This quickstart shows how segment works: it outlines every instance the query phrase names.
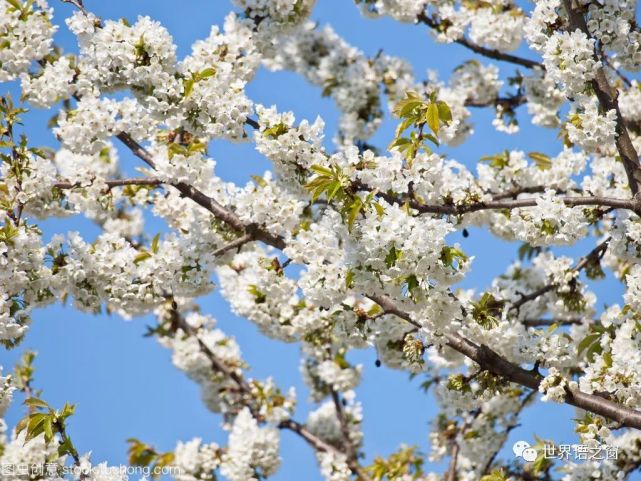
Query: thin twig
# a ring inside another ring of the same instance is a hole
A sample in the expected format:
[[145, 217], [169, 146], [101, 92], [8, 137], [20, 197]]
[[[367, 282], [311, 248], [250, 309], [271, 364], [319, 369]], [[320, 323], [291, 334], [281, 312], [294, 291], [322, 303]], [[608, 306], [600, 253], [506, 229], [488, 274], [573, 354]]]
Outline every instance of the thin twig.
[[[116, 179], [104, 181], [109, 189], [116, 187], [119, 187], [131, 185], [140, 185], [157, 186], [163, 184], [163, 180], [156, 178], [129, 178], [125, 179]], [[53, 185], [56, 188], [63, 190], [86, 187], [79, 183], [63, 182], [59, 182]]]
[[[483, 47], [462, 36], [453, 41], [480, 55], [497, 60], [503, 61], [522, 66], [532, 70], [536, 68], [544, 70], [544, 68], [542, 64], [538, 62], [502, 52], [498, 50]], [[418, 21], [428, 26], [432, 29], [438, 31], [441, 26], [441, 23], [428, 16], [424, 11], [416, 17]]]
[[[611, 238], [609, 237], [600, 243], [586, 255], [580, 259], [578, 263], [573, 267], [571, 271], [577, 273], [581, 271], [591, 263], [601, 258], [607, 249], [609, 242]], [[510, 311], [518, 311], [525, 304], [536, 299], [545, 294], [553, 290], [557, 285], [553, 283], [549, 283], [534, 291], [528, 294], [523, 295], [519, 300], [510, 305]]]
[[[238, 372], [228, 368], [202, 340], [197, 333], [186, 321], [176, 309], [171, 309], [172, 323], [186, 334], [191, 337], [195, 338], [199, 346], [200, 351], [208, 358], [214, 371], [222, 373], [226, 377], [232, 380], [243, 394], [251, 397], [251, 388]], [[304, 425], [292, 419], [287, 419], [280, 422], [277, 427], [280, 429], [288, 430], [297, 434], [316, 450], [322, 452], [334, 452], [338, 450], [310, 432]], [[349, 468], [364, 481], [371, 481], [367, 476], [360, 468], [356, 469], [353, 465]], [[253, 417], [259, 417], [256, 412], [252, 412]]]

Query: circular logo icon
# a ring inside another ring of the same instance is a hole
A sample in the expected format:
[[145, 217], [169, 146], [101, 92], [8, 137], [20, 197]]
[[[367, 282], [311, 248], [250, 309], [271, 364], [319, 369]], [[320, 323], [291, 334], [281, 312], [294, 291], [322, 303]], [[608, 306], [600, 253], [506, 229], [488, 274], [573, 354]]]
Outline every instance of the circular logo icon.
[[513, 446], [513, 451], [516, 457], [522, 457], [523, 455], [524, 450], [530, 448], [530, 444], [525, 441], [521, 440], [516, 442]]

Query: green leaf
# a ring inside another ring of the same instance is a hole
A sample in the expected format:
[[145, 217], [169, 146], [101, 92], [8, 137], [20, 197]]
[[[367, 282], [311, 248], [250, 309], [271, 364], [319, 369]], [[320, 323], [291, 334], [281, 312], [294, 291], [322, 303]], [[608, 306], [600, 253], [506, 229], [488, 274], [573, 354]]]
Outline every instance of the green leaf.
[[395, 138], [397, 138], [409, 127], [416, 122], [414, 118], [409, 118], [404, 120], [397, 126], [395, 133]]
[[267, 183], [263, 177], [255, 175], [252, 175], [251, 177], [257, 185], [261, 187], [265, 187], [267, 184]]
[[439, 116], [440, 120], [447, 124], [449, 124], [452, 120], [452, 115], [451, 110], [447, 104], [443, 101], [438, 101], [437, 104]]
[[336, 180], [330, 183], [327, 189], [327, 198], [328, 202], [331, 202], [333, 198], [337, 195], [342, 186], [340, 182]]
[[41, 408], [49, 410], [51, 409], [49, 405], [44, 401], [40, 399], [32, 397], [25, 400], [24, 403], [25, 404], [30, 407], [35, 408]]
[[44, 428], [43, 424], [46, 418], [52, 416], [48, 413], [36, 413], [29, 416], [29, 422], [27, 426], [27, 432], [25, 438], [25, 443], [36, 437], [43, 432], [44, 432]]
[[602, 357], [606, 366], [609, 368], [612, 367], [613, 363], [613, 360], [611, 352], [607, 351], [609, 352], [604, 352]]
[[216, 74], [216, 70], [214, 67], [210, 67], [205, 69], [198, 74], [199, 81], [201, 79], [205, 79], [213, 76]]
[[380, 219], [385, 213], [385, 209], [383, 206], [376, 202], [377, 203], [373, 203], [373, 205]]
[[449, 267], [456, 268], [464, 261], [468, 259], [468, 256], [462, 251], [454, 247], [448, 246], [443, 246], [440, 259], [444, 265]]
[[348, 231], [351, 232], [356, 219], [361, 211], [363, 207], [363, 203], [359, 197], [355, 197], [355, 198], [351, 205], [349, 210], [348, 221]]
[[158, 252], [159, 238], [160, 240], [160, 233], [157, 233], [154, 237], [151, 244], [151, 251], [153, 254], [157, 254]]
[[275, 139], [288, 132], [288, 128], [284, 123], [279, 123], [263, 131], [263, 136], [268, 137]]
[[69, 417], [75, 413], [75, 405], [70, 404], [66, 402], [65, 403], [62, 409], [59, 414], [59, 417], [63, 419], [63, 420]]
[[589, 348], [592, 344], [600, 340], [601, 335], [599, 332], [594, 334], [590, 334], [585, 337], [581, 341], [578, 345], [577, 350], [578, 355], [580, 356], [582, 352]]
[[491, 329], [497, 327], [505, 304], [505, 301], [495, 298], [490, 292], [485, 292], [477, 303], [472, 303], [472, 317], [476, 320], [479, 325], [485, 329]]
[[535, 163], [540, 170], [549, 170], [552, 166], [552, 162], [549, 156], [545, 154], [538, 152], [531, 152], [527, 154]]
[[351, 269], [347, 271], [345, 281], [345, 288], [348, 289], [354, 286], [354, 273]]
[[152, 254], [147, 251], [143, 251], [134, 257], [134, 264], [138, 264], [152, 257]]
[[430, 129], [434, 132], [434, 134], [438, 136], [440, 124], [439, 109], [437, 104], [432, 102], [428, 107], [425, 116], [425, 120]]
[[334, 173], [331, 169], [324, 166], [319, 165], [315, 164], [310, 167], [310, 170], [322, 176], [332, 177]]
[[195, 83], [195, 79], [194, 78], [184, 79], [183, 84], [184, 90], [183, 95], [185, 98], [191, 96], [189, 95], [193, 92], [193, 88]]
[[257, 286], [252, 284], [248, 286], [248, 292], [254, 296], [256, 305], [257, 304], [261, 304], [266, 302], [266, 295], [257, 288]]
[[385, 258], [385, 262], [386, 266], [388, 269], [394, 266], [398, 260], [400, 260], [402, 256], [402, 251], [396, 249], [394, 244], [389, 250]]
[[507, 481], [507, 478], [503, 472], [503, 471], [499, 470], [495, 470], [491, 472], [491, 473], [480, 478], [480, 481]]
[[415, 299], [415, 294], [414, 296], [415, 291], [419, 288], [419, 282], [417, 277], [413, 274], [409, 276], [408, 276], [405, 281], [405, 285], [409, 294], [411, 298]]
[[18, 0], [6, 0], [7, 4], [8, 3], [16, 9], [20, 11], [21, 11], [22, 7], [22, 6]]
[[53, 426], [53, 420], [51, 416], [48, 416], [45, 420], [43, 426], [43, 430], [45, 437], [45, 444], [49, 444], [53, 439], [54, 435]]

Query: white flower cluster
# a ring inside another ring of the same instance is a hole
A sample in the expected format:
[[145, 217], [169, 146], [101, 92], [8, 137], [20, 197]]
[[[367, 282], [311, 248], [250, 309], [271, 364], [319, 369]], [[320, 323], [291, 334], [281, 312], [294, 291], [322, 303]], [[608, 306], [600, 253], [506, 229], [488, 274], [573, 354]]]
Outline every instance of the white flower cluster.
[[584, 92], [588, 84], [594, 77], [601, 64], [594, 56], [594, 39], [590, 38], [583, 32], [577, 30], [572, 32], [555, 32], [546, 42], [543, 53], [543, 59], [547, 74], [555, 81], [564, 86], [566, 96], [571, 97]]
[[67, 57], [61, 57], [51, 63], [45, 64], [40, 75], [36, 77], [26, 74], [21, 75], [22, 84], [21, 85], [23, 95], [33, 106], [46, 108], [54, 105], [57, 101], [69, 99], [74, 94], [75, 90], [74, 80], [75, 74], [71, 59]]
[[382, 115], [379, 92], [385, 70], [381, 71], [362, 52], [348, 44], [328, 26], [318, 30], [312, 22], [304, 24], [298, 31], [296, 35], [284, 37], [277, 45], [274, 56], [265, 60], [266, 66], [272, 70], [288, 69], [301, 74], [310, 82], [323, 88], [324, 94], [332, 97], [342, 114], [339, 122], [340, 142], [347, 144], [357, 140], [363, 140], [371, 136], [380, 125]]
[[[310, 413], [305, 424], [309, 431], [319, 438], [332, 445], [339, 446], [343, 443], [344, 439], [342, 430], [333, 401], [326, 401], [317, 409]], [[361, 446], [363, 435], [359, 427], [363, 418], [361, 404], [354, 402], [354, 393], [350, 391], [345, 393], [345, 399], [349, 402], [343, 409], [343, 416], [347, 423], [349, 431], [350, 442], [355, 446]]]
[[126, 99], [119, 101], [105, 98], [89, 97], [83, 97], [78, 103], [75, 109], [69, 112], [61, 111], [58, 121], [58, 127], [53, 130], [65, 147], [75, 153], [86, 154], [92, 154], [98, 152], [107, 146], [107, 139], [122, 132], [129, 132], [134, 138], [139, 140], [149, 138], [155, 130], [156, 124], [145, 111], [141, 109], [136, 101], [132, 99]]
[[567, 395], [567, 390], [570, 384], [560, 372], [557, 368], [551, 367], [548, 373], [539, 385], [539, 392], [543, 394], [542, 399], [544, 401], [564, 402]]
[[257, 481], [262, 478], [272, 475], [278, 468], [280, 464], [279, 449], [279, 434], [277, 429], [273, 427], [259, 427], [256, 420], [252, 416], [248, 409], [244, 407], [235, 418], [229, 437], [228, 449], [223, 458], [220, 470], [223, 475], [231, 481]]
[[0, 82], [11, 80], [28, 70], [33, 62], [40, 60], [49, 54], [52, 48], [53, 36], [57, 29], [52, 23], [53, 10], [49, 8], [46, 0], [36, 0], [17, 8], [15, 3], [7, 1], [0, 2]]
[[[14, 431], [11, 436], [11, 438], [3, 447], [2, 454], [0, 454], [0, 466], [35, 466], [40, 467], [44, 470], [46, 464], [52, 472], [61, 472], [66, 458], [57, 456], [57, 447], [55, 443], [50, 443], [46, 445], [43, 433], [28, 441], [25, 441], [26, 431], [22, 432], [17, 436]], [[24, 480], [24, 475], [17, 470], [12, 473], [5, 470], [3, 477], [3, 481], [17, 481]]]
[[598, 3], [591, 3], [588, 8], [589, 14], [587, 25], [592, 36], [601, 42], [606, 49], [610, 51], [612, 56], [616, 56], [617, 64], [626, 69], [633, 70], [638, 70], [641, 65], [641, 34], [636, 25], [636, 3], [629, 1], [620, 1], [608, 0]]
[[216, 443], [204, 444], [200, 438], [195, 438], [190, 441], [185, 443], [179, 442], [175, 448], [171, 467], [176, 469], [174, 476], [177, 481], [215, 481], [214, 470], [218, 468], [220, 464], [220, 448]]
[[585, 152], [593, 152], [598, 151], [613, 152], [615, 138], [616, 134], [615, 130], [616, 126], [616, 114], [615, 110], [610, 110], [603, 114], [599, 112], [599, 108], [596, 102], [592, 101], [590, 102], [583, 102], [579, 110], [570, 114], [569, 120], [566, 125], [569, 140], [582, 148]]
[[2, 366], [0, 366], [0, 418], [4, 417], [6, 411], [11, 403], [13, 398], [13, 394], [16, 389], [13, 385], [11, 375], [2, 377]]

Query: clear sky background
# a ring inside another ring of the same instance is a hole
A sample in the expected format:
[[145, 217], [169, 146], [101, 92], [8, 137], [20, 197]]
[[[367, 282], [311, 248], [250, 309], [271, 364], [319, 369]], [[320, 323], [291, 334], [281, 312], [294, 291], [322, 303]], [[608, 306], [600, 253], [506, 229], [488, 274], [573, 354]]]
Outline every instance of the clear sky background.
[[[68, 306], [57, 305], [33, 312], [33, 324], [22, 346], [12, 351], [0, 351], [0, 362], [8, 371], [26, 348], [37, 351], [35, 387], [44, 390], [44, 398], [57, 408], [67, 401], [77, 404], [76, 414], [70, 421], [69, 433], [80, 453], [92, 451], [94, 463], [126, 464], [126, 439], [134, 436], [163, 450], [172, 450], [178, 440], [187, 441], [195, 437], [224, 444], [228, 434], [220, 428], [220, 418], [206, 410], [201, 402], [198, 386], [171, 365], [170, 352], [142, 334], [155, 320], [149, 316], [126, 321], [116, 316], [83, 314]], [[403, 443], [417, 445], [422, 452], [428, 452], [429, 423], [438, 412], [433, 398], [418, 389], [419, 380], [409, 381], [408, 374], [374, 366], [374, 350], [351, 353], [351, 360], [365, 364], [363, 382], [356, 393], [364, 405], [365, 450], [370, 461], [376, 455], [389, 455]], [[417, 78], [425, 78], [429, 69], [438, 71], [440, 78], [447, 79], [454, 67], [475, 56], [460, 46], [435, 44], [423, 26], [402, 24], [388, 19], [373, 20], [362, 18], [352, 0], [319, 0], [311, 18], [323, 25], [330, 24], [347, 41], [373, 57], [379, 50], [411, 60]], [[193, 41], [207, 37], [212, 24], [222, 25], [224, 17], [233, 7], [225, 0], [186, 0], [179, 2], [164, 0], [86, 0], [86, 7], [102, 18], [135, 20], [141, 14], [160, 21], [174, 37], [180, 58], [189, 53]], [[300, 405], [296, 417], [303, 422], [312, 404], [307, 403], [308, 393], [299, 376], [299, 347], [269, 340], [258, 333], [249, 321], [234, 316], [217, 291], [199, 300], [204, 311], [214, 315], [222, 329], [235, 337], [252, 368], [248, 375], [263, 379], [271, 374], [282, 388], [296, 386]], [[322, 117], [327, 125], [327, 144], [330, 148], [338, 116], [334, 103], [293, 73], [260, 71], [247, 90], [253, 101], [295, 112], [297, 119]], [[521, 132], [513, 136], [495, 132], [491, 125], [492, 112], [474, 111], [475, 132], [462, 147], [439, 150], [473, 167], [481, 156], [511, 148], [557, 154], [562, 147], [552, 131], [531, 127], [524, 107], [520, 108]], [[461, 286], [483, 288], [515, 259], [518, 246], [494, 239], [482, 230], [472, 229], [469, 239], [455, 233], [451, 240], [460, 242], [467, 254], [476, 256], [471, 272]], [[534, 434], [563, 444], [577, 441], [572, 427], [573, 409], [559, 405], [550, 406], [540, 402], [523, 414], [521, 427], [513, 431], [502, 456], [512, 459], [511, 444], [517, 440], [534, 441]], [[254, 174], [262, 174], [270, 165], [250, 144], [213, 143], [209, 153], [217, 162], [217, 172], [223, 179], [244, 183]], [[282, 469], [272, 478], [276, 481], [321, 480], [311, 448], [290, 432], [282, 432]], [[58, 145], [45, 124], [54, 111], [32, 112], [26, 116], [27, 131], [32, 145]], [[99, 233], [94, 225], [80, 217], [41, 222], [46, 238], [58, 232], [77, 230], [90, 240]], [[72, 6], [51, 0], [60, 29], [55, 40], [67, 51], [77, 51], [76, 43], [63, 22]], [[610, 278], [595, 287], [601, 305], [620, 302], [621, 286]], [[393, 136], [394, 121], [388, 118], [371, 143], [384, 148]], [[594, 244], [584, 241], [573, 247], [557, 251], [579, 256], [589, 251]], [[127, 170], [140, 166], [139, 160], [120, 148], [122, 166]], [[25, 412], [16, 401], [7, 415], [11, 427]], [[155, 233], [163, 223], [150, 219], [147, 232]], [[14, 85], [2, 86], [1, 94], [8, 90], [19, 96]], [[499, 65], [505, 74], [514, 71], [510, 65]], [[534, 59], [534, 53], [523, 50], [522, 54]]]

